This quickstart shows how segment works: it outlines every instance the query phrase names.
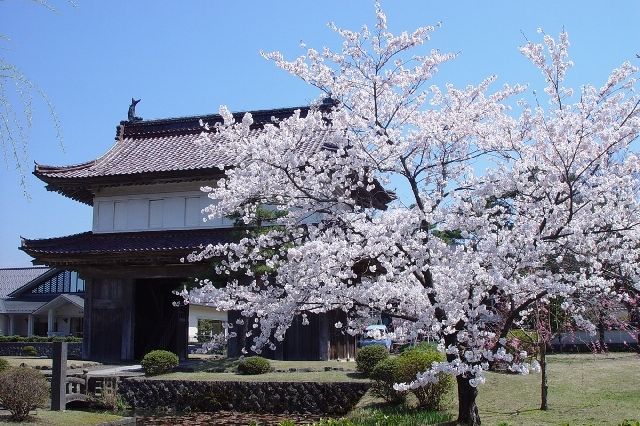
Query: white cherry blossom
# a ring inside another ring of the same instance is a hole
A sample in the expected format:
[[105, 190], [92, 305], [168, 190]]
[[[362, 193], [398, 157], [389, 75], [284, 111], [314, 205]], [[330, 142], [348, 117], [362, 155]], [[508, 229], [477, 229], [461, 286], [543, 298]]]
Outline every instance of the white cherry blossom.
[[[319, 89], [322, 95], [312, 110], [256, 128], [249, 113], [238, 123], [224, 106], [220, 111], [225, 123], [203, 127], [203, 144], [214, 134], [229, 142], [224, 146], [238, 161], [215, 186], [204, 188], [215, 202], [205, 210], [210, 219], [233, 215], [248, 227], [245, 236], [235, 243], [211, 245], [188, 257], [190, 261], [217, 258], [216, 272], [229, 279], [222, 289], [207, 282], [186, 296], [187, 301], [210, 304], [222, 310], [237, 310], [253, 321], [253, 352], [282, 340], [294, 316], [340, 309], [347, 313], [348, 322], [334, 325], [353, 335], [361, 331], [366, 319], [384, 313], [393, 316], [407, 337], [427, 334], [438, 339], [447, 359], [397, 389], [407, 389], [429, 383], [441, 372], [455, 375], [461, 396], [458, 421], [471, 424], [479, 422], [475, 398], [491, 362], [501, 361], [520, 374], [539, 368], [523, 362], [527, 355], [510, 352], [506, 337], [511, 327], [522, 322], [536, 301], [562, 296], [563, 306], [585, 329], [591, 326], [581, 314], [582, 300], [616, 292], [616, 282], [622, 275], [637, 284], [640, 211], [638, 203], [640, 161], [631, 148], [640, 130], [639, 99], [633, 90], [637, 69], [627, 62], [614, 70], [601, 87], [585, 86], [576, 91], [564, 86], [564, 77], [573, 64], [568, 58], [569, 36], [562, 32], [557, 40], [543, 33], [543, 43], [528, 42], [520, 51], [541, 71], [546, 84], [545, 95], [532, 106], [521, 100], [516, 110], [507, 105], [525, 89], [520, 84], [493, 89], [494, 75], [466, 87], [435, 86], [430, 81], [442, 65], [457, 55], [424, 48], [435, 27], [429, 26], [395, 35], [388, 30], [386, 16], [377, 6], [375, 26], [354, 32], [330, 26], [344, 40], [341, 51], [307, 49], [305, 55], [288, 62], [279, 52], [262, 54], [279, 67]], [[281, 214], [264, 233], [252, 228], [265, 205]]]

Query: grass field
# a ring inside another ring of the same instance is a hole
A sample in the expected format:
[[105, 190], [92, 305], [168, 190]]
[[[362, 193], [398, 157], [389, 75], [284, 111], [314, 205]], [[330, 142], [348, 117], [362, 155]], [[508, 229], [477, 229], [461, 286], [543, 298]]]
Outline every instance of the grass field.
[[37, 410], [36, 415], [32, 415], [27, 421], [19, 423], [8, 421], [9, 414], [0, 414], [0, 425], [35, 425], [39, 426], [44, 425], [79, 426], [99, 425], [103, 423], [117, 421], [123, 419], [123, 417], [109, 413], [103, 413], [79, 411], [73, 411], [69, 410], [62, 412], [58, 412], [46, 410]]
[[[242, 375], [235, 373], [238, 361], [234, 359], [221, 359], [204, 361], [196, 367], [196, 372], [177, 372], [153, 377], [150, 379], [225, 381], [259, 381], [263, 382], [270, 381], [332, 382], [351, 381], [364, 381], [368, 380], [356, 371], [355, 362], [329, 361], [269, 361], [275, 371], [269, 373], [257, 375]], [[212, 372], [206, 370], [217, 370]], [[327, 368], [331, 369], [325, 372]]]
[[[549, 411], [540, 411], [540, 373], [525, 376], [494, 373], [486, 373], [487, 382], [479, 388], [478, 404], [483, 425], [521, 425], [525, 426], [546, 425], [619, 425], [625, 420], [640, 420], [640, 356], [632, 353], [617, 353], [604, 355], [583, 354], [575, 355], [556, 355], [548, 357], [549, 391]], [[367, 395], [348, 417], [354, 425], [394, 426], [399, 425], [429, 424], [427, 415], [406, 409], [404, 414], [397, 412], [397, 408], [381, 407], [379, 401]], [[452, 393], [449, 397], [448, 411], [442, 417], [456, 419], [457, 403]], [[381, 415], [385, 414], [388, 421]]]
[[582, 354], [578, 355], [557, 355], [549, 357], [549, 410], [545, 412], [538, 409], [540, 404], [540, 374], [521, 376], [491, 373], [487, 374], [487, 383], [480, 388], [478, 403], [483, 424], [490, 425], [617, 425], [626, 419], [640, 420], [640, 356], [632, 353], [614, 353], [605, 355]]
[[[6, 359], [11, 366], [19, 366], [22, 364], [35, 368], [39, 368], [46, 367], [51, 369], [52, 365], [52, 358], [36, 357], [12, 356], [3, 356], [2, 358]], [[70, 369], [80, 369], [92, 366], [100, 365], [99, 363], [91, 361], [75, 360], [67, 360], [67, 367]]]
[[[613, 353], [604, 355], [584, 354], [549, 356], [549, 411], [539, 411], [540, 397], [540, 373], [526, 376], [494, 373], [486, 373], [487, 382], [480, 388], [478, 402], [483, 425], [521, 425], [525, 426], [546, 425], [619, 425], [625, 420], [640, 420], [640, 356], [633, 353]], [[254, 376], [243, 376], [234, 373], [237, 360], [212, 360], [203, 364], [200, 369], [221, 369], [225, 371], [215, 373], [200, 371], [192, 373], [174, 373], [157, 377], [168, 379], [202, 380], [291, 381], [323, 381], [366, 380], [355, 372], [355, 362], [298, 362], [272, 361], [273, 368], [283, 371]], [[432, 413], [416, 412], [403, 407], [386, 407], [367, 395], [347, 417], [350, 425], [367, 425], [386, 426], [424, 424], [432, 424], [456, 417], [457, 407], [453, 393], [449, 396], [448, 411], [443, 413]], [[325, 367], [342, 368], [343, 371], [324, 371]], [[301, 369], [312, 369], [312, 372], [302, 372]], [[287, 372], [291, 368], [296, 368], [297, 372]]]

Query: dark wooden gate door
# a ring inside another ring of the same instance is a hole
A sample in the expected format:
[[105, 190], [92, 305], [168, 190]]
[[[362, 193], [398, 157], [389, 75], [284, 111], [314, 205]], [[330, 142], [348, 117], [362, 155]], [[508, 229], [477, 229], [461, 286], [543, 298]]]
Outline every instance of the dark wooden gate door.
[[134, 355], [136, 359], [142, 358], [147, 352], [157, 349], [168, 350], [177, 354], [181, 359], [186, 357], [188, 325], [188, 307], [184, 306], [175, 307], [173, 302], [180, 302], [181, 298], [172, 293], [179, 287], [182, 280], [178, 279], [142, 279], [136, 280], [135, 289], [135, 322], [134, 345]]
[[92, 353], [101, 360], [119, 361], [121, 359], [122, 337], [121, 330], [122, 326], [121, 319], [121, 310], [116, 308], [96, 308], [94, 307], [91, 312], [92, 318], [91, 336], [92, 348]]

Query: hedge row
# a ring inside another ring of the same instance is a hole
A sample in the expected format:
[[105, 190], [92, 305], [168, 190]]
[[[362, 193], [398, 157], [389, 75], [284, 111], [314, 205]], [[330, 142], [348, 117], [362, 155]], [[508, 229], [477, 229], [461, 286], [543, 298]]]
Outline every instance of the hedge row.
[[0, 343], [4, 342], [9, 343], [34, 343], [57, 342], [64, 342], [75, 343], [82, 342], [82, 338], [70, 336], [55, 336], [51, 337], [41, 336], [32, 336], [28, 337], [22, 336], [0, 336]]

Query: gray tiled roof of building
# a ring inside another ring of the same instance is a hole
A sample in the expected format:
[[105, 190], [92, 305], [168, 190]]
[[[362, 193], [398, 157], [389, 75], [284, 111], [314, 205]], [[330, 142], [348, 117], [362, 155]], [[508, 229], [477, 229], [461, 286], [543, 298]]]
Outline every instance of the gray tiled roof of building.
[[[117, 130], [116, 142], [107, 153], [97, 159], [79, 164], [67, 166], [53, 166], [36, 164], [34, 174], [48, 184], [48, 189], [57, 191], [67, 196], [88, 204], [92, 204], [92, 196], [86, 187], [90, 181], [98, 184], [115, 185], [134, 180], [138, 183], [155, 177], [185, 179], [196, 176], [210, 178], [214, 175], [221, 175], [221, 166], [227, 167], [236, 164], [239, 160], [232, 151], [224, 148], [224, 138], [213, 135], [208, 143], [202, 143], [202, 132], [201, 121], [212, 125], [222, 121], [222, 117], [218, 114], [135, 122], [121, 122]], [[309, 111], [309, 106], [257, 111], [251, 111], [254, 119], [254, 127], [258, 129], [273, 118], [281, 119], [291, 116], [296, 110], [300, 110], [303, 117]], [[309, 138], [309, 142], [301, 144], [300, 153], [316, 151], [322, 147], [324, 138]], [[234, 113], [235, 120], [240, 120], [245, 113]]]
[[0, 307], [0, 313], [31, 313], [47, 303], [46, 301], [32, 301], [10, 300], [1, 300]]
[[[211, 137], [212, 144], [202, 144], [200, 121], [212, 124], [222, 122], [222, 117], [218, 114], [144, 121], [131, 123], [121, 122], [115, 144], [110, 150], [98, 159], [79, 164], [67, 166], [52, 166], [36, 164], [35, 174], [40, 177], [63, 178], [78, 178], [136, 174], [141, 173], [218, 168], [220, 165], [231, 166], [237, 161], [233, 154], [220, 149], [223, 139], [216, 140], [215, 136]], [[296, 107], [271, 110], [252, 111], [255, 127], [259, 128], [273, 118], [281, 119], [290, 116], [297, 110], [308, 111], [309, 107]], [[309, 144], [301, 147], [301, 152], [317, 148]], [[245, 113], [241, 112], [233, 114], [239, 120]]]
[[33, 266], [35, 267], [12, 268], [4, 268], [0, 269], [0, 298], [5, 298], [9, 294], [51, 270], [51, 268], [39, 266]]
[[63, 294], [62, 296], [71, 302], [75, 304], [80, 307], [84, 307], [84, 298], [78, 295], [74, 294]]
[[84, 309], [84, 298], [80, 296], [72, 294], [60, 294], [54, 297], [50, 300], [41, 304], [41, 305], [36, 307], [32, 312], [35, 315], [43, 315], [47, 314], [48, 310], [52, 308], [55, 309], [66, 303], [70, 303], [81, 309]]
[[153, 252], [160, 251], [179, 251], [190, 252], [198, 249], [210, 243], [220, 243], [231, 242], [239, 238], [234, 234], [234, 230], [226, 228], [213, 228], [209, 229], [181, 230], [171, 230], [139, 232], [105, 233], [94, 233], [90, 231], [63, 237], [29, 240], [24, 238], [21, 249], [31, 255], [44, 254], [74, 254], [91, 255], [119, 253]]

